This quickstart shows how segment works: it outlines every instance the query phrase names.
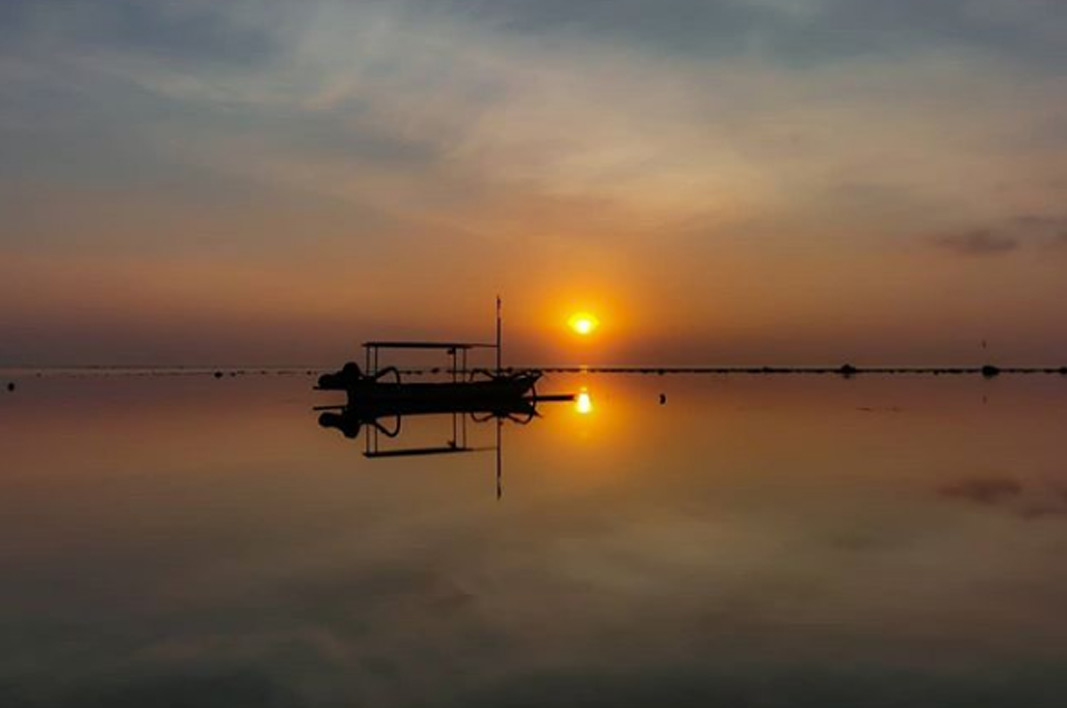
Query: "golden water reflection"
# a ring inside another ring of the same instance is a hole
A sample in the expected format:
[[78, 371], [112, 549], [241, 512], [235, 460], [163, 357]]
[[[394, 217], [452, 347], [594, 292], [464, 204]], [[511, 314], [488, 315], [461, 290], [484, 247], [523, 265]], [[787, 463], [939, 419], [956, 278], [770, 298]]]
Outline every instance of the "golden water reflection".
[[582, 415], [587, 415], [592, 413], [594, 409], [593, 406], [592, 399], [587, 389], [584, 388], [578, 392], [575, 398], [575, 411]]

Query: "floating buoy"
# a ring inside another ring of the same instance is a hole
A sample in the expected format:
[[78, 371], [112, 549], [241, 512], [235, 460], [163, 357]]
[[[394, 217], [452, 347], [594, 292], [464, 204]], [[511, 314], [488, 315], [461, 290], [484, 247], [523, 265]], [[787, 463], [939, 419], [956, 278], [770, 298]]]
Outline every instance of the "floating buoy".
[[15, 390], [15, 383], [10, 381], [7, 385], [7, 389], [9, 392]]
[[659, 401], [660, 405], [664, 405], [667, 401], [667, 397], [665, 393], [660, 393], [659, 396]]

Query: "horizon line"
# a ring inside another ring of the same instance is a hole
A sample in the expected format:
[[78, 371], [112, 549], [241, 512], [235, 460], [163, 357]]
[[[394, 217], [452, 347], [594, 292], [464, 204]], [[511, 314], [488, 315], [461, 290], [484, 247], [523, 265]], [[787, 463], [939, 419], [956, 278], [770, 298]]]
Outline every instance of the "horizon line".
[[[1056, 374], [1067, 375], [1067, 365], [1000, 365], [989, 363], [978, 365], [900, 365], [893, 364], [854, 365], [848, 363], [840, 365], [745, 364], [671, 365], [642, 364], [606, 365], [563, 364], [539, 365], [508, 365], [503, 370], [534, 369], [549, 373], [721, 374], [838, 374], [842, 375], [867, 374], [980, 374], [991, 375], [1016, 373], [1025, 374]], [[302, 373], [309, 375], [335, 370], [336, 365], [306, 364], [78, 364], [65, 365], [53, 364], [49, 365], [0, 365], [0, 371], [45, 372], [159, 372], [170, 371], [211, 374], [220, 372], [236, 375], [267, 373]], [[414, 375], [451, 372], [449, 366], [418, 366], [401, 368], [401, 372]]]

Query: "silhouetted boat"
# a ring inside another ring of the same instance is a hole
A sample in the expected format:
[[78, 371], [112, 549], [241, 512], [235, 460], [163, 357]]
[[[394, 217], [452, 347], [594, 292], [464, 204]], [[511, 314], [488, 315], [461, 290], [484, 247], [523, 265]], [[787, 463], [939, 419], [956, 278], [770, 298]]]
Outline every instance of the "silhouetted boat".
[[[370, 341], [364, 343], [365, 369], [354, 362], [347, 362], [340, 371], [321, 375], [316, 389], [347, 392], [349, 408], [400, 410], [405, 413], [462, 411], [471, 412], [489, 412], [505, 408], [527, 396], [534, 395], [534, 387], [544, 372], [537, 370], [503, 370], [501, 366], [501, 332], [500, 301], [497, 297], [496, 343], [404, 341]], [[431, 382], [404, 382], [398, 369], [394, 365], [379, 369], [379, 355], [382, 349], [427, 350], [444, 350], [451, 356], [451, 381]], [[467, 371], [467, 357], [469, 350], [478, 348], [496, 349], [496, 371], [478, 369]]]
[[351, 406], [371, 409], [378, 407], [390, 409], [401, 408], [404, 412], [491, 411], [502, 401], [510, 401], [532, 395], [535, 384], [543, 374], [537, 370], [529, 370], [494, 373], [477, 370], [466, 375], [465, 380], [458, 378], [461, 372], [457, 370], [457, 380], [441, 382], [403, 382], [396, 367], [390, 366], [373, 374], [362, 372], [356, 363], [350, 361], [339, 371], [321, 376], [316, 387], [320, 390], [346, 391]]

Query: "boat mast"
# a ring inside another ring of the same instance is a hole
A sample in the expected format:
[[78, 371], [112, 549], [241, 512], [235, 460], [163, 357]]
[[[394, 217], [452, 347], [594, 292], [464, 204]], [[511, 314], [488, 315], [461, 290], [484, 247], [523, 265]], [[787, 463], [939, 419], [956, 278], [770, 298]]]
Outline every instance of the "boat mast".
[[496, 371], [498, 375], [502, 372], [501, 358], [501, 299], [499, 295], [497, 295], [496, 300]]

